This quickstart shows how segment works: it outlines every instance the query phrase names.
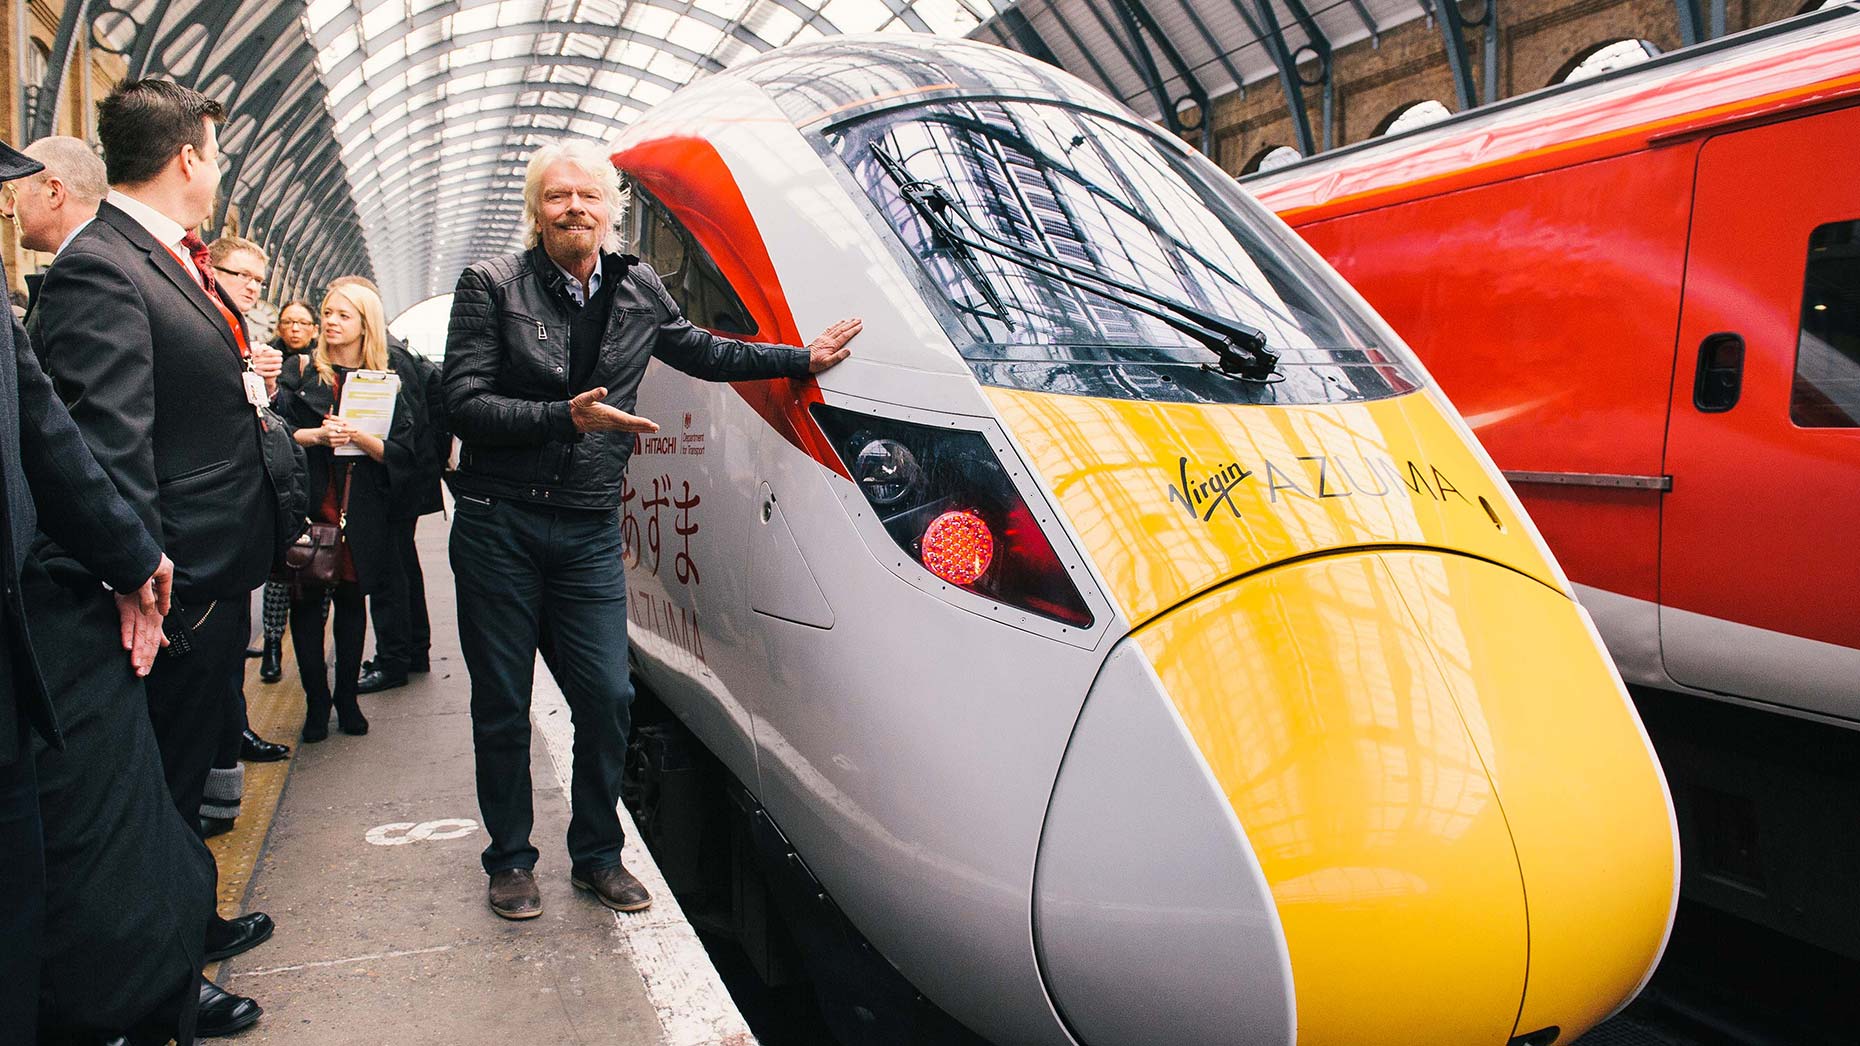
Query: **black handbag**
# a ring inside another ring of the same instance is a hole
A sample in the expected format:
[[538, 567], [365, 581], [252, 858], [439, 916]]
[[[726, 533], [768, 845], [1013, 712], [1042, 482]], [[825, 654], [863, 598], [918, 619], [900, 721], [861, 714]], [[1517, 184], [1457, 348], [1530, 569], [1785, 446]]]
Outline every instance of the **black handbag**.
[[296, 587], [333, 587], [341, 581], [344, 533], [352, 476], [351, 470], [345, 470], [343, 490], [337, 523], [311, 522], [304, 532], [284, 550], [282, 558], [284, 580]]

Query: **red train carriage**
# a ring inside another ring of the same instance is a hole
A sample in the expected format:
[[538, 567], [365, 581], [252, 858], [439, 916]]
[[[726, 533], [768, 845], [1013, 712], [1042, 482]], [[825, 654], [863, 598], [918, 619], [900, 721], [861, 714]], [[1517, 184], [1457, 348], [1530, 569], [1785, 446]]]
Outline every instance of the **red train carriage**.
[[[1860, 725], [1860, 229], [1860, 7], [1849, 5], [1705, 45], [1602, 78], [1502, 102], [1397, 138], [1368, 141], [1247, 183], [1322, 253], [1415, 348], [1513, 483], [1594, 615], [1627, 680], [1850, 726]], [[1695, 767], [1698, 789], [1675, 788], [1688, 845], [1688, 875], [1714, 876], [1726, 906], [1855, 951], [1850, 875], [1781, 899], [1764, 866], [1834, 852], [1826, 830], [1803, 821], [1801, 809], [1829, 803], [1825, 788], [1787, 770], [1750, 774], [1721, 747], [1698, 758], [1662, 754], [1680, 786]], [[1823, 932], [1813, 930], [1817, 907], [1838, 915]], [[1791, 737], [1848, 743], [1802, 726]], [[1721, 714], [1691, 701], [1686, 716]]]

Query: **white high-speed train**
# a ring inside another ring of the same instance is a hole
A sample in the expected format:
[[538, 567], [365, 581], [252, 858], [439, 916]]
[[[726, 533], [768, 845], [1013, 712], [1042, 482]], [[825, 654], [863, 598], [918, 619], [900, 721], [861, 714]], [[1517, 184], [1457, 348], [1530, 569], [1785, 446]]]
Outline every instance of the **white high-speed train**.
[[[997, 1044], [1469, 1046], [1569, 1042], [1632, 998], [1660, 957], [1676, 901], [1677, 856], [1670, 801], [1649, 743], [1587, 616], [1505, 482], [1405, 346], [1329, 268], [1213, 165], [1073, 78], [1017, 54], [969, 42], [885, 35], [783, 49], [690, 86], [628, 128], [614, 154], [634, 189], [630, 236], [696, 323], [739, 338], [793, 342], [849, 314], [865, 320], [851, 360], [813, 380], [711, 385], [653, 365], [636, 408], [663, 425], [633, 456], [623, 514], [638, 676], [723, 770], [810, 971], [835, 1001], [857, 986], [877, 997], [828, 1007], [842, 1039], [884, 1043], [975, 1035]], [[663, 761], [636, 771], [633, 796], [654, 839], [687, 856], [705, 851], [653, 797], [669, 795]]]

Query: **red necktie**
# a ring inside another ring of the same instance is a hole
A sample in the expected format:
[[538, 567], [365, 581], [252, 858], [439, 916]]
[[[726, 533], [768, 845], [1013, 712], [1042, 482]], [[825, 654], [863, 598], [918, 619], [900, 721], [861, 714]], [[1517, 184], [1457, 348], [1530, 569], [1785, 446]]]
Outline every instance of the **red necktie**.
[[189, 230], [181, 242], [181, 246], [188, 251], [205, 289], [209, 295], [217, 300], [214, 280], [211, 274], [210, 254], [206, 243], [196, 232]]
[[246, 337], [238, 318], [220, 297], [211, 274], [210, 255], [206, 244], [195, 232], [189, 231], [181, 242], [181, 246], [188, 251], [200, 275], [203, 286], [210, 300], [219, 312], [233, 334], [242, 358], [249, 356], [249, 349]]

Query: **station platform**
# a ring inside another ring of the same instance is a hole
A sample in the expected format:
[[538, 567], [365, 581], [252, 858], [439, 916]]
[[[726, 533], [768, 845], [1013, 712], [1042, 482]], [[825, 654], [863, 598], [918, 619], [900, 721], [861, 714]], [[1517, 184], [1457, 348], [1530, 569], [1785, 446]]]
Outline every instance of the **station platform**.
[[294, 746], [289, 760], [248, 766], [244, 808], [234, 830], [209, 841], [220, 863], [222, 915], [265, 910], [278, 924], [270, 941], [209, 971], [220, 984], [263, 1005], [264, 1019], [230, 1041], [291, 1044], [461, 1044], [519, 1041], [627, 1046], [750, 1046], [755, 1040], [631, 825], [625, 863], [653, 890], [655, 907], [633, 915], [614, 913], [571, 885], [565, 843], [571, 739], [568, 708], [540, 662], [533, 713], [532, 774], [543, 915], [525, 922], [508, 922], [488, 910], [479, 854], [487, 839], [477, 820], [467, 675], [460, 654], [444, 518], [421, 521], [420, 542], [433, 635], [431, 670], [404, 687], [360, 698], [372, 729], [362, 738], [333, 731], [325, 743], [299, 744], [304, 699], [287, 638], [284, 680], [270, 686], [257, 681], [257, 660], [249, 661], [247, 693], [253, 727], [262, 736]]

